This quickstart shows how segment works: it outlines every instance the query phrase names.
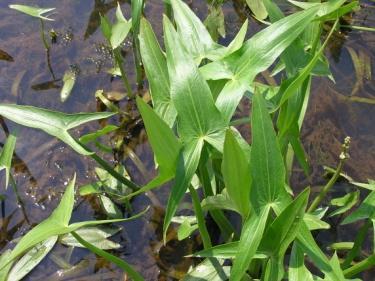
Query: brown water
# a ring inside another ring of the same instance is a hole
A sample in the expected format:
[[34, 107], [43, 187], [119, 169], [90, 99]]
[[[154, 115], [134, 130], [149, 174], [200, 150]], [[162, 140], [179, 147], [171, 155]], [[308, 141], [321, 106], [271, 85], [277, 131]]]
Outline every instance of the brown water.
[[[47, 7], [56, 7], [55, 21], [46, 23], [46, 30], [54, 29], [58, 34], [57, 43], [52, 45], [50, 52], [50, 65], [53, 75], [49, 69], [45, 51], [39, 35], [39, 21], [7, 8], [14, 1], [2, 0], [0, 4], [0, 102], [32, 105], [65, 112], [94, 111], [101, 107], [93, 96], [98, 88], [107, 91], [125, 91], [120, 79], [113, 79], [104, 71], [111, 66], [111, 59], [102, 49], [104, 41], [99, 29], [99, 13], [113, 16], [117, 1], [32, 0], [26, 4]], [[373, 70], [374, 64], [375, 37], [373, 33], [343, 29], [330, 44], [327, 52], [337, 84], [326, 79], [314, 78], [311, 100], [302, 133], [304, 144], [312, 164], [312, 176], [307, 180], [296, 166], [294, 180], [295, 186], [300, 188], [309, 184], [315, 189], [326, 181], [321, 177], [323, 165], [336, 166], [342, 139], [348, 135], [352, 137], [351, 156], [344, 170], [358, 181], [364, 181], [368, 178], [374, 179], [375, 163], [375, 123], [373, 71], [369, 77], [357, 77], [350, 52], [364, 56]], [[11, 240], [24, 234], [33, 226], [48, 216], [58, 202], [66, 184], [77, 171], [77, 186], [95, 181], [94, 168], [95, 164], [92, 160], [79, 156], [63, 144], [38, 131], [20, 127], [13, 173], [17, 182], [20, 199], [23, 203], [22, 208], [17, 205], [14, 193], [10, 188], [5, 192], [8, 199], [2, 209], [0, 243], [0, 251], [14, 245]], [[123, 247], [112, 252], [135, 266], [147, 280], [171, 280], [180, 278], [192, 263], [190, 259], [182, 258], [201, 244], [197, 237], [178, 242], [175, 238], [163, 248], [161, 244], [161, 233], [163, 210], [168, 194], [168, 186], [155, 192], [158, 203], [154, 201], [151, 210], [141, 219], [123, 224], [123, 230], [112, 239], [120, 242]], [[119, 269], [85, 250], [75, 249], [70, 264], [79, 266], [71, 273], [58, 274], [60, 269], [50, 258], [46, 258], [26, 279], [35, 280], [128, 280]], [[153, 177], [152, 156], [145, 133], [139, 125], [130, 122], [117, 135], [107, 138], [108, 143], [117, 137], [126, 137], [126, 143], [144, 163], [149, 174], [146, 178], [122, 151], [106, 158], [109, 162], [117, 160], [124, 164], [135, 181], [141, 184]], [[239, 0], [224, 3], [224, 10], [226, 19], [227, 37], [223, 42], [229, 42], [249, 14]], [[76, 221], [104, 217], [95, 198], [82, 198], [78, 197], [72, 220]], [[63, 104], [59, 99], [61, 81], [52, 81], [61, 78], [70, 65], [77, 65], [81, 70], [71, 97]], [[365, 8], [346, 19], [356, 25], [375, 26], [374, 6], [373, 2], [361, 2]], [[161, 16], [163, 9], [162, 1], [147, 1], [145, 14], [152, 23], [157, 35], [161, 38]], [[131, 48], [129, 44], [122, 49], [126, 59], [126, 69], [136, 91]], [[141, 195], [132, 201], [135, 212], [143, 209], [152, 202], [145, 196]], [[191, 6], [201, 18], [205, 17], [207, 9], [204, 1], [194, 1]], [[92, 122], [73, 133], [79, 135], [99, 128], [104, 124]], [[56, 246], [52, 254], [63, 257], [66, 251], [64, 246]], [[127, 1], [120, 1], [125, 15], [129, 19], [130, 6]], [[251, 19], [250, 32], [258, 31], [262, 26]], [[3, 124], [12, 131], [15, 125], [5, 119]], [[350, 94], [367, 99], [354, 101], [347, 98]], [[133, 106], [125, 101], [120, 106], [133, 110]], [[0, 142], [4, 142], [5, 134], [1, 129]], [[4, 182], [3, 172], [0, 177], [0, 182]], [[116, 116], [110, 122], [117, 123]], [[2, 51], [12, 56], [7, 57]]]

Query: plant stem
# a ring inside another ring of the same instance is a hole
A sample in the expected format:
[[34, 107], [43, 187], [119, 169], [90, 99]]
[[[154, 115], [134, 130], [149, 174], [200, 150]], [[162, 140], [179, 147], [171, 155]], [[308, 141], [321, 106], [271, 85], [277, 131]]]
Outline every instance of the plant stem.
[[344, 269], [344, 274], [345, 278], [350, 278], [355, 275], [375, 265], [375, 254], [372, 254], [372, 255], [358, 263], [349, 268], [345, 270]]
[[[226, 241], [231, 237], [232, 233], [235, 233], [235, 230], [225, 215], [222, 210], [210, 210], [209, 212], [211, 216], [220, 229], [222, 236], [223, 234], [223, 239]], [[205, 163], [200, 163], [199, 168], [199, 179], [202, 185], [205, 197], [214, 195], [212, 189], [211, 183], [209, 177], [206, 165], [203, 164]]]
[[311, 213], [311, 212], [315, 211], [325, 197], [326, 195], [331, 189], [334, 185], [340, 175], [341, 172], [345, 162], [349, 157], [348, 152], [350, 141], [350, 137], [346, 137], [343, 145], [342, 146], [342, 151], [340, 155], [340, 161], [338, 166], [333, 176], [320, 192], [318, 196], [314, 199], [307, 212]]
[[89, 149], [88, 147], [78, 140], [76, 140], [82, 147], [88, 151], [93, 152], [93, 154], [89, 155], [93, 160], [94, 160], [102, 167], [111, 175], [122, 183], [129, 187], [132, 191], [136, 191], [140, 188], [138, 185], [126, 178], [122, 175], [113, 169], [112, 166], [105, 161], [94, 152]]
[[41, 19], [40, 18], [41, 27], [40, 32], [42, 41], [46, 50], [48, 50], [50, 48], [48, 43], [45, 37], [44, 29], [45, 29], [44, 25], [44, 21]]
[[129, 82], [125, 71], [122, 64], [123, 62], [121, 54], [119, 48], [117, 48], [113, 50], [115, 60], [119, 68], [121, 73], [121, 77], [127, 90], [128, 96], [130, 98], [134, 97], [134, 95], [133, 93]]
[[53, 71], [51, 64], [50, 53], [50, 47], [46, 39], [45, 34], [45, 29], [44, 22], [41, 18], [40, 20], [41, 26], [40, 31], [41, 39], [45, 48], [47, 61], [47, 66], [52, 76], [53, 80], [56, 80], [56, 78]]
[[350, 267], [351, 263], [355, 257], [359, 254], [360, 250], [361, 247], [367, 235], [368, 230], [373, 222], [369, 219], [367, 219], [365, 224], [361, 227], [355, 239], [354, 244], [350, 251], [348, 253], [345, 260], [342, 264], [341, 267], [344, 269]]
[[198, 195], [195, 189], [190, 185], [189, 184], [189, 189], [193, 204], [195, 213], [197, 218], [198, 225], [199, 231], [200, 232], [203, 243], [204, 249], [207, 249], [212, 247], [211, 239], [210, 238], [208, 231], [206, 227], [204, 216], [200, 203], [200, 200]]
[[333, 186], [337, 180], [341, 172], [343, 167], [344, 161], [340, 160], [339, 164], [334, 174], [330, 180], [324, 187], [319, 194], [313, 201], [311, 205], [308, 210], [309, 214], [310, 213], [316, 210], [316, 209], [325, 197], [328, 192]]

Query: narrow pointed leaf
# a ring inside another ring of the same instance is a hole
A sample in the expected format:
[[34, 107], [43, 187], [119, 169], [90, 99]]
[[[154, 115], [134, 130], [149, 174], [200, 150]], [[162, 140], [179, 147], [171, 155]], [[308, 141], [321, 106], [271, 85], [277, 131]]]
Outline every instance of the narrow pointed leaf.
[[304, 252], [302, 251], [298, 245], [298, 243], [294, 243], [292, 249], [290, 258], [289, 265], [288, 277], [290, 281], [298, 281], [302, 280], [309, 281], [313, 281], [313, 277], [304, 264]]
[[176, 170], [177, 165], [177, 161], [181, 147], [180, 143], [174, 134], [171, 128], [157, 115], [153, 109], [144, 102], [141, 98], [137, 98], [137, 105], [140, 112], [142, 116], [150, 144], [153, 150], [159, 169], [160, 174], [169, 179], [172, 178]]
[[89, 155], [93, 153], [85, 149], [68, 133], [68, 130], [88, 122], [105, 118], [111, 117], [115, 113], [108, 113], [104, 112], [100, 113], [86, 113], [68, 114], [30, 106], [17, 105], [11, 104], [0, 104], [0, 115], [14, 122], [27, 127], [39, 129], [52, 136], [56, 137], [70, 146], [77, 152], [84, 155]]
[[252, 181], [253, 185], [251, 190], [252, 196], [251, 196], [254, 208], [261, 207], [272, 204], [278, 205], [283, 203], [288, 196], [285, 187], [285, 171], [283, 159], [279, 147], [271, 119], [266, 107], [265, 100], [261, 94], [256, 94], [253, 96], [252, 117], [251, 116], [252, 131], [251, 167], [253, 167], [252, 172]]
[[110, 43], [113, 49], [115, 49], [120, 46], [120, 45], [124, 40], [127, 36], [132, 26], [132, 22], [131, 20], [127, 21], [123, 15], [121, 9], [120, 4], [118, 3], [116, 11], [116, 23], [112, 26], [111, 30]]
[[198, 166], [202, 149], [204, 144], [202, 140], [198, 140], [195, 142], [190, 142], [184, 146], [179, 158], [176, 172], [175, 181], [170, 194], [167, 205], [166, 212], [164, 220], [163, 229], [163, 235], [165, 241], [166, 233], [167, 231], [172, 219], [176, 212], [179, 204], [184, 196], [187, 189], [190, 184]]
[[52, 236], [44, 241], [37, 245], [24, 255], [12, 268], [8, 276], [8, 280], [16, 281], [20, 280], [36, 267], [53, 248], [57, 240], [58, 236]]
[[167, 61], [169, 73], [169, 77], [174, 77], [171, 81], [171, 96], [179, 117], [179, 123], [178, 130], [183, 141], [187, 143], [201, 139], [206, 141], [220, 151], [222, 150], [224, 139], [224, 132], [225, 124], [220, 113], [216, 107], [209, 86], [199, 72], [193, 60], [184, 50], [173, 26], [168, 19], [164, 16], [164, 30], [167, 53]]
[[238, 251], [231, 270], [230, 281], [234, 281], [241, 280], [246, 271], [249, 266], [251, 261], [254, 257], [260, 243], [265, 230], [267, 220], [269, 213], [270, 208], [267, 205], [265, 208], [259, 211], [259, 213], [254, 212], [246, 222], [244, 223], [238, 248]]
[[222, 169], [223, 176], [227, 192], [229, 196], [236, 206], [236, 209], [239, 210], [243, 218], [246, 218], [249, 213], [250, 207], [250, 194], [251, 182], [250, 159], [246, 157], [247, 153], [241, 148], [231, 130], [227, 130], [224, 146]]
[[278, 21], [258, 33], [246, 42], [241, 49], [224, 59], [231, 65], [230, 67], [235, 75], [229, 83], [232, 81], [239, 81], [242, 85], [242, 91], [238, 91], [232, 94], [230, 91], [223, 91], [217, 99], [216, 104], [226, 120], [230, 120], [244, 92], [253, 81], [257, 74], [267, 69], [276, 59], [301, 33], [314, 18], [319, 8], [313, 6], [311, 9], [293, 14]]
[[349, 224], [355, 222], [359, 220], [363, 220], [368, 218], [373, 219], [375, 219], [375, 191], [372, 191], [363, 201], [362, 203], [355, 211], [345, 218], [342, 224]]
[[212, 39], [209, 33], [204, 25], [200, 20], [190, 9], [187, 4], [179, 0], [171, 0], [174, 16], [177, 26], [177, 30], [183, 44], [185, 48], [199, 64], [202, 59], [207, 56], [207, 53], [211, 50], [220, 47]]
[[267, 252], [271, 255], [275, 255], [276, 256], [281, 254], [283, 256], [290, 243], [294, 240], [298, 232], [299, 228], [301, 222], [303, 222], [303, 217], [307, 203], [309, 194], [309, 189], [305, 189], [302, 193], [283, 210], [275, 219], [268, 228], [262, 239], [259, 247], [259, 251], [263, 252]]
[[266, 18], [268, 16], [266, 8], [264, 7], [263, 0], [246, 0], [246, 2], [249, 7], [254, 14], [256, 18], [262, 20]]
[[142, 18], [141, 23], [139, 40], [140, 42], [140, 50], [144, 67], [148, 81], [153, 104], [155, 110], [162, 119], [171, 127], [172, 127], [175, 121], [177, 113], [171, 100], [170, 91], [170, 85], [167, 65], [165, 56], [162, 51], [155, 35], [150, 24], [146, 19]]

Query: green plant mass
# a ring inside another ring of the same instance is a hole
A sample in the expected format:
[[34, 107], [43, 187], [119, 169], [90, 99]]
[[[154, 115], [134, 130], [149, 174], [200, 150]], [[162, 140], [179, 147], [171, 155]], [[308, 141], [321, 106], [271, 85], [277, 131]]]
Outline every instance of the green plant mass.
[[[76, 112], [85, 103], [79, 93], [93, 87], [82, 87], [83, 80], [94, 74], [73, 65], [55, 68], [62, 78], [56, 79], [49, 55], [60, 35], [52, 29], [50, 43], [45, 32], [46, 24], [54, 24], [59, 21], [58, 8], [40, 8], [16, 4], [8, 5], [14, 10], [13, 21], [22, 16], [17, 11], [40, 20], [42, 40], [47, 54], [47, 68], [54, 79], [31, 88], [60, 89], [51, 109], [21, 102], [10, 103], [0, 98], [0, 119], [5, 135], [0, 154], [0, 171], [5, 174], [0, 198], [4, 215], [10, 185], [21, 207], [25, 199], [18, 186], [16, 163], [20, 163], [16, 144], [23, 141], [25, 127], [45, 133], [83, 162], [90, 161], [86, 172], [75, 170], [72, 179], [67, 181], [59, 204], [46, 218], [30, 225], [27, 231], [19, 231], [10, 244], [0, 244], [0, 280], [23, 280], [50, 260], [63, 270], [64, 280], [82, 275], [81, 262], [73, 266], [73, 251], [90, 251], [98, 257], [95, 269], [103, 262], [106, 268], [121, 272], [123, 280], [154, 280], [144, 276], [147, 264], [134, 264], [118, 251], [128, 245], [127, 237], [119, 236], [123, 229], [144, 221], [151, 223], [150, 211], [155, 205], [164, 210], [159, 227], [156, 261], [162, 260], [161, 252], [173, 241], [197, 240], [183, 259], [192, 261], [182, 270], [174, 270], [173, 280], [239, 281], [244, 280], [282, 281], [321, 280], [329, 281], [366, 280], [375, 266], [375, 187], [373, 179], [363, 184], [344, 174], [352, 140], [349, 136], [342, 140], [335, 152], [337, 167], [325, 168], [329, 178], [318, 189], [297, 185], [295, 177], [298, 170], [307, 179], [312, 177], [309, 155], [301, 132], [310, 103], [310, 93], [318, 78], [334, 80], [326, 50], [334, 39], [352, 25], [344, 18], [360, 8], [359, 1], [333, 0], [318, 2], [256, 0], [232, 1], [250, 15], [251, 23], [244, 19], [236, 32], [231, 31], [225, 15], [227, 1], [207, 1], [208, 11], [204, 18], [183, 0], [170, 0], [163, 3], [164, 15], [148, 1], [96, 1], [86, 35], [94, 34], [104, 42], [97, 49], [108, 57], [101, 64], [90, 57], [84, 61], [95, 61], [98, 74], [109, 60], [112, 67], [105, 73], [121, 91], [94, 89], [90, 101], [96, 101], [97, 112]], [[371, 98], [360, 98], [355, 95], [371, 77], [371, 67], [366, 62], [366, 52], [349, 48], [357, 80], [349, 98], [372, 106]], [[147, 136], [147, 144], [153, 153], [150, 159], [139, 157], [131, 143], [137, 128]], [[334, 229], [336, 234], [349, 224], [357, 229], [349, 242], [338, 237], [328, 245], [321, 239], [328, 229]], [[91, 220], [81, 219], [82, 209], [88, 202], [94, 210]], [[373, 28], [353, 26], [353, 30], [370, 33]], [[346, 189], [340, 191], [336, 187], [338, 181], [344, 181]], [[110, 272], [102, 280], [120, 280]], [[156, 16], [163, 28], [154, 32]], [[19, 91], [19, 81], [12, 86], [13, 96]], [[224, 38], [228, 33], [234, 35], [230, 42]], [[84, 179], [86, 173], [92, 175], [88, 184]], [[147, 204], [140, 204], [138, 198], [147, 198]], [[122, 161], [121, 155], [126, 155], [132, 162]], [[133, 176], [135, 168], [141, 176]], [[131, 44], [132, 52], [125, 48]]]

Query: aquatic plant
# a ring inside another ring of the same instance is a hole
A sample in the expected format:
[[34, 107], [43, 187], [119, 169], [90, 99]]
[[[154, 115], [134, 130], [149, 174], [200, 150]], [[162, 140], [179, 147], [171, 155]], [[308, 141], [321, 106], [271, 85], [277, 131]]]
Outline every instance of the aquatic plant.
[[[150, 23], [142, 16], [144, 1], [132, 1], [132, 20], [126, 21], [118, 5], [114, 26], [106, 17], [101, 17], [102, 32], [113, 50], [116, 62], [129, 95], [133, 95], [123, 67], [119, 46], [132, 28], [134, 37], [136, 61], [141, 60], [148, 80], [152, 107], [139, 95], [135, 99], [143, 121], [159, 172], [157, 176], [141, 188], [127, 177], [125, 167], [119, 166], [114, 168], [87, 147], [88, 143], [116, 129], [110, 126], [77, 139], [73, 138], [68, 131], [87, 122], [111, 117], [114, 113], [87, 113], [67, 114], [34, 107], [4, 104], [0, 105], [0, 115], [21, 125], [42, 130], [48, 134], [61, 140], [79, 154], [92, 157], [101, 167], [96, 169], [99, 181], [80, 188], [80, 195], [97, 194], [108, 217], [114, 219], [69, 224], [74, 202], [74, 179], [70, 182], [60, 203], [51, 216], [24, 235], [13, 250], [4, 252], [0, 258], [0, 280], [10, 280], [12, 263], [22, 256], [18, 263], [25, 264], [24, 257], [33, 256], [31, 268], [37, 265], [59, 239], [66, 242], [67, 236], [71, 232], [70, 239], [119, 266], [135, 280], [142, 280], [142, 276], [124, 261], [108, 253], [90, 241], [91, 235], [84, 236], [83, 227], [134, 219], [146, 211], [125, 220], [117, 205], [126, 202], [136, 195], [147, 192], [173, 180], [164, 218], [163, 237], [167, 243], [167, 232], [172, 222], [180, 223], [179, 238], [184, 239], [197, 229], [203, 241], [203, 249], [192, 256], [205, 259], [188, 273], [184, 280], [305, 280], [348, 280], [375, 265], [374, 253], [358, 262], [352, 262], [359, 256], [369, 228], [375, 224], [374, 183], [358, 183], [347, 177], [351, 185], [371, 191], [356, 210], [341, 220], [341, 224], [349, 224], [361, 220], [365, 221], [353, 243], [333, 243], [334, 255], [328, 256], [319, 246], [311, 232], [330, 227], [323, 219], [328, 208], [319, 208], [339, 177], [343, 177], [342, 169], [349, 156], [350, 138], [346, 138], [339, 153], [337, 168], [329, 170], [333, 175], [309, 205], [310, 188], [297, 193], [290, 184], [294, 156], [305, 173], [309, 174], [309, 166], [300, 138], [300, 131], [308, 104], [312, 76], [332, 76], [323, 51], [339, 23], [340, 17], [358, 6], [358, 1], [345, 4], [345, 0], [333, 0], [323, 3], [290, 1], [303, 10], [287, 16], [272, 1], [246, 1], [258, 19], [264, 19], [268, 16], [271, 24], [245, 41], [247, 20], [230, 44], [226, 47], [218, 43], [208, 22], [207, 28], [182, 0], [169, 0], [166, 6], [173, 15], [173, 22], [167, 16], [163, 16], [163, 24], [165, 52], [161, 48]], [[328, 216], [342, 216], [360, 202], [359, 189], [340, 197], [331, 199], [329, 207], [334, 209]], [[0, 157], [0, 168], [6, 169], [8, 185], [11, 158], [16, 139], [10, 135]], [[256, 75], [272, 67], [274, 73], [283, 73], [280, 85], [269, 85], [255, 81]], [[214, 246], [206, 222], [206, 212], [210, 215], [221, 231], [222, 243]], [[179, 206], [186, 194], [190, 195], [195, 217], [176, 217]], [[251, 101], [251, 116], [239, 119], [232, 118], [243, 97]], [[248, 123], [251, 128], [251, 143], [244, 139], [234, 125]], [[236, 228], [226, 214], [229, 210], [240, 216], [240, 229]], [[327, 22], [331, 28], [321, 43], [322, 25]], [[336, 252], [347, 250], [344, 261], [340, 260]], [[113, 111], [120, 112], [113, 104], [105, 104]], [[306, 263], [306, 258], [317, 267], [313, 270]], [[111, 236], [104, 233], [102, 239]]]

